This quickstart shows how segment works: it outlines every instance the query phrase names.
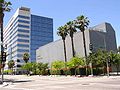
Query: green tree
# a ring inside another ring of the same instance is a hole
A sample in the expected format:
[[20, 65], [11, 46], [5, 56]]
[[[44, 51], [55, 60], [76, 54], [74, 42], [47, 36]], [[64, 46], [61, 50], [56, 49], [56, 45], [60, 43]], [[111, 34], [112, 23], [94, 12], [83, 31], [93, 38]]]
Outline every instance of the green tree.
[[[58, 61], [53, 61], [51, 65], [53, 71], [54, 70], [58, 70], [56, 71], [61, 72], [59, 71], [65, 67], [65, 63], [62, 61], [56, 60]], [[60, 74], [61, 73], [59, 73], [59, 74]]]
[[41, 70], [42, 74], [43, 75], [44, 75], [48, 74], [48, 70], [49, 68], [48, 63], [43, 63], [42, 66], [42, 72]]
[[104, 71], [107, 66], [107, 62], [109, 57], [108, 52], [107, 52], [103, 50], [100, 50], [99, 48], [99, 50], [95, 52], [90, 54], [87, 58], [87, 64], [92, 63], [92, 67], [96, 67], [96, 70], [101, 67], [103, 68], [103, 71], [105, 75], [105, 71]]
[[112, 64], [116, 67], [117, 72], [117, 76], [119, 72], [120, 60], [120, 54], [115, 53], [111, 53], [110, 56], [111, 58], [112, 56], [111, 60]]
[[28, 62], [29, 58], [30, 57], [28, 53], [24, 53], [23, 55], [23, 59], [25, 62], [26, 64]]
[[37, 63], [37, 71], [39, 75], [42, 75], [43, 63], [39, 62], [41, 63]]
[[[62, 38], [64, 49], [64, 53], [65, 63], [65, 67], [67, 71], [66, 64], [67, 60], [66, 51], [66, 45], [65, 41], [67, 34], [68, 36], [67, 26], [65, 25], [63, 26], [62, 26], [58, 28], [58, 33], [57, 31], [58, 36], [61, 36]], [[67, 75], [67, 74], [66, 73], [66, 75]]]
[[70, 68], [75, 68], [75, 77], [76, 75], [76, 69], [80, 66], [84, 66], [85, 65], [84, 60], [83, 58], [75, 57], [74, 57], [70, 59], [71, 60], [67, 62], [67, 66]]
[[[0, 0], [0, 27], [1, 31], [0, 29], [1, 33], [1, 42], [3, 43], [3, 24], [4, 12], [8, 12], [12, 9], [10, 8], [11, 2], [8, 2], [4, 0]], [[0, 66], [0, 72], [1, 74], [1, 69], [3, 65], [2, 66], [3, 61], [2, 63], [3, 59], [3, 45], [2, 43], [1, 46], [1, 57], [0, 61], [1, 59]], [[3, 73], [2, 75], [2, 84], [3, 82]], [[3, 70], [4, 70], [4, 69], [3, 68]]]
[[67, 24], [68, 35], [69, 34], [71, 38], [72, 47], [72, 51], [73, 57], [75, 57], [75, 53], [74, 44], [73, 36], [76, 31], [77, 33], [76, 27], [75, 29], [75, 25], [73, 21], [69, 21]]
[[[85, 31], [89, 24], [89, 22], [88, 18], [83, 15], [79, 16], [78, 15], [76, 22], [76, 28], [77, 28], [82, 32], [83, 36], [83, 40], [84, 48], [85, 58], [87, 58], [86, 44], [85, 39], [85, 35], [84, 31]], [[87, 74], [87, 67], [86, 69], [86, 76]]]
[[30, 72], [30, 70], [31, 72], [33, 68], [32, 65], [34, 64], [30, 63], [26, 63], [21, 67], [22, 69], [27, 71], [27, 76]]
[[31, 72], [36, 75], [37, 73], [37, 68], [38, 70], [37, 63], [35, 62], [30, 63], [32, 64], [31, 67], [32, 67]]
[[66, 37], [68, 34], [67, 28], [66, 25], [64, 26], [62, 26], [58, 28], [58, 33], [57, 31], [58, 36], [61, 36], [63, 41], [64, 48], [64, 52], [65, 62], [67, 62], [66, 53], [66, 45], [65, 41]]
[[10, 60], [9, 62], [8, 60], [8, 68], [12, 70], [13, 73], [13, 68], [15, 64], [14, 60]]
[[43, 63], [39, 62], [41, 63], [37, 63], [37, 70], [39, 75], [44, 75], [48, 74], [48, 70], [49, 68], [48, 63]]

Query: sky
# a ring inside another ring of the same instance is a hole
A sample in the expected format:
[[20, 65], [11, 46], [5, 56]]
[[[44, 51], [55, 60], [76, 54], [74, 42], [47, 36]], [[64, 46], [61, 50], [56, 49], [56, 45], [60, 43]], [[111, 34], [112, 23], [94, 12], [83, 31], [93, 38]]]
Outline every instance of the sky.
[[49, 17], [54, 19], [53, 20], [54, 26], [53, 25], [54, 31], [54, 40], [56, 40], [60, 38], [60, 37], [57, 36], [56, 32], [58, 27], [63, 25], [67, 22], [76, 19], [77, 16], [84, 15], [90, 20], [90, 24], [89, 27], [92, 27], [96, 25], [101, 23], [106, 22], [110, 23], [113, 27], [116, 33], [117, 45], [118, 46], [120, 46], [120, 0], [5, 0], [7, 1], [11, 1], [12, 5], [12, 9], [11, 12], [7, 13], [5, 13], [4, 22], [4, 26], [5, 26], [13, 14], [15, 13], [16, 9], [22, 6], [26, 7], [31, 8], [31, 13], [37, 15]]

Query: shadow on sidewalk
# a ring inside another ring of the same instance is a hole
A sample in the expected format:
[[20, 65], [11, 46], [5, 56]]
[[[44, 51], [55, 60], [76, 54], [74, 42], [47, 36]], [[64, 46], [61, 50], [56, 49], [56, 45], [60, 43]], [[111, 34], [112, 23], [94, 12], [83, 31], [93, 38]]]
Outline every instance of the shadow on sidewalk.
[[[9, 79], [4, 79], [3, 83], [4, 82], [8, 82], [7, 83], [11, 82], [14, 83], [19, 83], [28, 82], [32, 82], [34, 80], [21, 80]], [[1, 82], [1, 77], [0, 80]]]
[[11, 82], [16, 83], [28, 82], [32, 82], [34, 80], [16, 80], [15, 82], [15, 80]]

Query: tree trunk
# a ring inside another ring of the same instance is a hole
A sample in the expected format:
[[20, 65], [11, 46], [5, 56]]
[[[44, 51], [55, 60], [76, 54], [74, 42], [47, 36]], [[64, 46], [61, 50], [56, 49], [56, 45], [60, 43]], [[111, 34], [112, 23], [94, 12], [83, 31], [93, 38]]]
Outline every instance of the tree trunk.
[[119, 66], [116, 66], [117, 72], [117, 76], [119, 73]]
[[[1, 64], [3, 65], [4, 64], [3, 59], [3, 53], [4, 52], [3, 48], [4, 50], [3, 45], [3, 21], [4, 15], [3, 10], [1, 10], [0, 15], [0, 26], [1, 38]], [[2, 75], [1, 80], [3, 84], [3, 79], [4, 79], [3, 75], [4, 71], [4, 67], [2, 67], [2, 72], [1, 70]]]
[[[85, 39], [85, 35], [84, 31], [82, 31], [83, 35], [83, 41], [84, 47], [85, 59], [87, 62], [87, 57], [86, 44]], [[87, 63], [85, 63], [86, 65], [86, 76], [87, 74]]]
[[64, 48], [64, 56], [65, 62], [67, 62], [66, 51], [66, 47], [65, 40], [63, 40]]
[[2, 60], [1, 64], [3, 61], [3, 20], [4, 14], [2, 12], [0, 15], [0, 26], [1, 38], [1, 62]]
[[71, 40], [72, 46], [72, 54], [74, 58], [75, 56], [75, 52], [74, 45], [73, 36], [71, 36]]
[[75, 68], [75, 78], [77, 75], [77, 68]]
[[25, 63], [29, 62], [28, 61], [28, 59], [24, 59]]
[[[67, 62], [66, 52], [66, 48], [65, 39], [63, 39], [64, 50], [64, 54], [65, 64], [65, 69], [67, 70], [66, 62]], [[65, 74], [67, 75], [67, 71]]]

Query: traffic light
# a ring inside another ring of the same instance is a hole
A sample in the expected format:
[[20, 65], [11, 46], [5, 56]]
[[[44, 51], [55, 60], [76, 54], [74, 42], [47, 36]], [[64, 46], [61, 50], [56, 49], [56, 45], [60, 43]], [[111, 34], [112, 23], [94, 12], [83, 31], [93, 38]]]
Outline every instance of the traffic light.
[[3, 62], [7, 61], [6, 60], [6, 52], [3, 52]]
[[89, 48], [92, 52], [93, 48], [93, 44], [90, 43], [89, 46]]

